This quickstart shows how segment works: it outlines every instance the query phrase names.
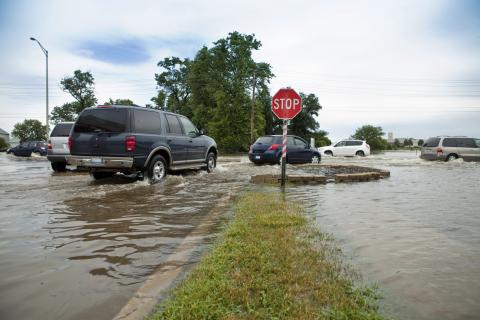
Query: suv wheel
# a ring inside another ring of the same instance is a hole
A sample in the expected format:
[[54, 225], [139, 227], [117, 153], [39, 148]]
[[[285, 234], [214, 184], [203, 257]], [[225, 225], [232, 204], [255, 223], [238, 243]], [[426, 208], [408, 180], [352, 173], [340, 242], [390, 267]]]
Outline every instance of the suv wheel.
[[452, 161], [458, 159], [458, 156], [454, 154], [450, 154], [446, 159], [447, 162]]
[[210, 152], [207, 157], [206, 164], [207, 162], [207, 166], [206, 169], [208, 173], [212, 173], [216, 166], [216, 158], [214, 153], [212, 152]]
[[166, 162], [163, 156], [159, 155], [157, 155], [153, 157], [148, 166], [147, 172], [147, 176], [150, 184], [154, 184], [159, 182], [160, 181], [165, 177], [167, 169]]
[[58, 172], [65, 172], [66, 170], [66, 165], [68, 165], [64, 162], [53, 162], [52, 161], [51, 166], [53, 170], [53, 171]]
[[364, 157], [365, 155], [366, 154], [362, 151], [360, 150], [356, 152], [356, 156]]
[[325, 155], [333, 156], [333, 152], [331, 151], [325, 151], [325, 153], [324, 151]]
[[311, 163], [316, 164], [320, 163], [321, 159], [320, 161], [320, 156], [316, 154], [315, 154], [313, 155], [312, 156]]

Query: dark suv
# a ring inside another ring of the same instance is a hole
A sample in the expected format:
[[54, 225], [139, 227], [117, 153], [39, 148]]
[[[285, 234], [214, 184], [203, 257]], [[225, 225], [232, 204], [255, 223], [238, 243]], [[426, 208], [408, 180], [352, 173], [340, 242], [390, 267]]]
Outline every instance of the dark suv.
[[128, 174], [136, 173], [141, 177], [148, 177], [151, 184], [162, 180], [168, 171], [206, 168], [209, 173], [215, 168], [218, 153], [215, 141], [198, 130], [189, 119], [181, 115], [137, 106], [114, 106], [101, 106], [85, 109], [79, 116], [75, 123], [68, 140], [71, 156], [67, 156], [67, 162], [81, 168], [88, 168], [92, 176], [96, 179], [112, 176], [117, 172]]

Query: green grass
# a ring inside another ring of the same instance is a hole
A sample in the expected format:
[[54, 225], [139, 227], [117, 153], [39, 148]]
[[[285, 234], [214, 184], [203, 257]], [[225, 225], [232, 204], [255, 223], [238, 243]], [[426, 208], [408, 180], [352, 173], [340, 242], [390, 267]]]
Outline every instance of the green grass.
[[298, 204], [288, 203], [273, 194], [249, 193], [241, 198], [236, 206], [234, 219], [220, 236], [218, 242], [184, 281], [172, 292], [171, 297], [157, 307], [155, 313], [148, 319], [382, 319], [377, 310], [377, 294], [375, 288], [357, 286], [358, 277], [350, 267], [342, 262], [342, 254], [331, 237], [318, 231], [305, 216], [302, 209]]

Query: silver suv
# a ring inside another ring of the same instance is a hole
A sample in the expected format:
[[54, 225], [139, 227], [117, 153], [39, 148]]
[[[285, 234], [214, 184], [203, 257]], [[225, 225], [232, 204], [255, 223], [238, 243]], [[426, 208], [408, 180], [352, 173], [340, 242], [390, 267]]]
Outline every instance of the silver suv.
[[480, 139], [461, 137], [440, 136], [430, 138], [423, 144], [420, 157], [426, 160], [438, 160], [449, 161], [461, 158], [465, 161], [480, 161]]
[[54, 171], [58, 172], [65, 171], [67, 163], [66, 156], [70, 155], [70, 151], [68, 145], [68, 138], [72, 127], [74, 123], [72, 122], [61, 122], [56, 125], [50, 134], [50, 138], [48, 142], [47, 159], [51, 162], [51, 166]]

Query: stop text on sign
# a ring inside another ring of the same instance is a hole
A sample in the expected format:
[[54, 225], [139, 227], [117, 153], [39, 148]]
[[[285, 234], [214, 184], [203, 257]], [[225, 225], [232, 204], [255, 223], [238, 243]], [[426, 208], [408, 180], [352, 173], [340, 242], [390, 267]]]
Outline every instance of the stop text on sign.
[[294, 90], [290, 88], [281, 88], [272, 98], [271, 110], [277, 118], [284, 120], [290, 120], [300, 113], [302, 109], [302, 100], [299, 94]]
[[293, 110], [296, 110], [297, 108], [301, 108], [301, 99], [296, 99], [280, 98], [276, 98], [278, 99], [273, 99], [273, 109], [285, 109], [289, 110], [293, 108]]

